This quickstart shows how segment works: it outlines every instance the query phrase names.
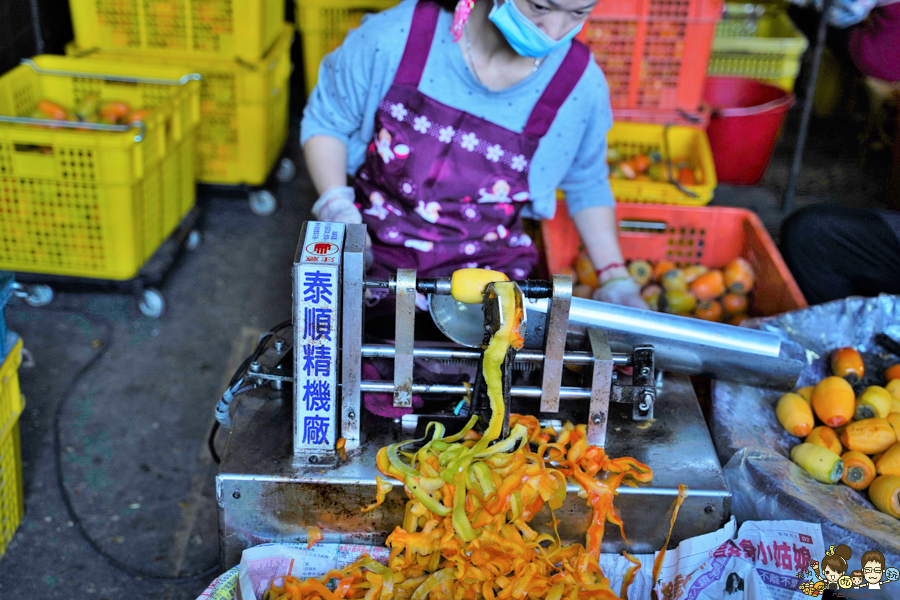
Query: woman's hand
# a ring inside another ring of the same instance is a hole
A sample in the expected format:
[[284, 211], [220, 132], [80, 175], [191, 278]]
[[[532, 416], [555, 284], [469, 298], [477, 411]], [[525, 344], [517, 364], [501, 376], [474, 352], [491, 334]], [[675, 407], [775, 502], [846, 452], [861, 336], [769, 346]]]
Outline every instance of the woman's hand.
[[592, 299], [610, 303], [642, 309], [648, 309], [649, 307], [640, 295], [640, 287], [633, 279], [629, 278], [613, 279], [601, 285], [592, 295]]
[[597, 206], [584, 209], [573, 215], [573, 220], [593, 265], [597, 270], [600, 287], [592, 295], [593, 299], [647, 310], [649, 307], [640, 295], [640, 288], [630, 275], [627, 269], [618, 244], [615, 208], [607, 206]]
[[331, 188], [321, 195], [312, 208], [312, 213], [315, 218], [322, 221], [327, 221], [358, 224], [362, 223], [362, 216], [359, 210], [355, 205], [355, 192], [353, 188], [348, 186]]
[[[325, 135], [310, 137], [304, 146], [304, 151], [308, 169], [317, 190], [324, 190], [313, 206], [311, 211], [314, 218], [324, 221], [359, 224], [363, 222], [361, 213], [355, 204], [355, 189], [346, 185], [347, 148], [343, 141]], [[372, 265], [372, 240], [367, 230], [366, 237], [366, 264]]]
[[[353, 187], [345, 186], [330, 189], [320, 196], [312, 208], [312, 216], [318, 220], [334, 222], [359, 224], [363, 222], [361, 213], [355, 204], [355, 191]], [[371, 252], [372, 240], [367, 230], [365, 243], [366, 249], [366, 263], [371, 265], [372, 259]]]

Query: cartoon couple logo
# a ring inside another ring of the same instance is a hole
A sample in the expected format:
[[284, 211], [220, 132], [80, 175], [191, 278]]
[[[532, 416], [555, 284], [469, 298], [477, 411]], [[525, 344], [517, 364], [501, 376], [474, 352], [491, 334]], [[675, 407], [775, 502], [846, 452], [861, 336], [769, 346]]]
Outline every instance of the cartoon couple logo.
[[900, 571], [896, 568], [886, 568], [885, 559], [882, 551], [870, 550], [863, 553], [860, 559], [860, 569], [849, 571], [849, 562], [853, 553], [848, 546], [842, 544], [837, 546], [831, 545], [821, 563], [811, 560], [808, 571], [801, 571], [798, 575], [801, 581], [799, 587], [800, 591], [809, 596], [820, 596], [824, 590], [857, 589], [881, 589], [885, 584], [894, 582], [900, 579]]

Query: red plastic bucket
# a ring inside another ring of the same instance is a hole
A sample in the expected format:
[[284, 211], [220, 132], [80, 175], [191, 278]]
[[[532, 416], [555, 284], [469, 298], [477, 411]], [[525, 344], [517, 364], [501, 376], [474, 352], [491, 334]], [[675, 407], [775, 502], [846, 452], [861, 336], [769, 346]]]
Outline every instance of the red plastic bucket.
[[762, 179], [774, 149], [785, 113], [793, 105], [795, 98], [792, 94], [778, 87], [748, 79], [732, 77], [707, 77], [704, 93], [704, 101], [713, 111], [707, 131], [719, 182], [748, 185], [754, 185]]

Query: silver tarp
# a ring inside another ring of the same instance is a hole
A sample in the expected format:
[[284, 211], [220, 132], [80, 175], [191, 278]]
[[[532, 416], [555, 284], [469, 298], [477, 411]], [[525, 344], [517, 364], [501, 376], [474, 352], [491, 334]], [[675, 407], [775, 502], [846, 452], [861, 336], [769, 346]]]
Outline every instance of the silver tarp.
[[[732, 512], [739, 521], [781, 519], [795, 519], [821, 523], [826, 545], [845, 543], [853, 550], [852, 566], [856, 555], [871, 549], [884, 552], [888, 566], [900, 566], [900, 521], [875, 509], [865, 495], [842, 484], [830, 485], [818, 483], [788, 459], [790, 448], [801, 441], [784, 430], [775, 416], [774, 405], [781, 393], [722, 381], [713, 381], [710, 427], [714, 443], [733, 497]], [[796, 387], [812, 385], [831, 373], [828, 363], [830, 350], [851, 345], [862, 352], [867, 369], [862, 385], [884, 385], [882, 375], [884, 368], [900, 361], [874, 342], [874, 336], [882, 332], [900, 341], [900, 296], [881, 295], [875, 298], [853, 297], [768, 318], [749, 320], [745, 325], [776, 333], [784, 339], [796, 342], [804, 349], [806, 366]]]

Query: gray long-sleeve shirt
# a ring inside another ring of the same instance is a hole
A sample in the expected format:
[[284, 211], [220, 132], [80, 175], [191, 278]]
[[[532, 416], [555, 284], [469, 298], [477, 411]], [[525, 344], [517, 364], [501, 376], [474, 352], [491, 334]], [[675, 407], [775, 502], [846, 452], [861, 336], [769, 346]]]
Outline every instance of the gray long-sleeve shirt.
[[[348, 173], [354, 176], [365, 159], [366, 146], [373, 140], [374, 118], [378, 106], [390, 87], [401, 59], [417, 0], [405, 0], [397, 6], [364, 19], [360, 27], [350, 32], [341, 46], [325, 57], [320, 66], [317, 85], [307, 102], [301, 126], [301, 143], [316, 135], [328, 135], [344, 141], [348, 149]], [[549, 219], [555, 214], [557, 188], [564, 191], [570, 215], [592, 206], [612, 206], [614, 201], [609, 183], [606, 159], [606, 138], [612, 119], [607, 83], [597, 64], [592, 60], [537, 148], [529, 170], [530, 206], [526, 207], [526, 216]], [[491, 91], [476, 80], [450, 34], [451, 14], [442, 10], [419, 88], [422, 93], [452, 107], [472, 114], [516, 132], [523, 130], [532, 109], [560, 65], [568, 50], [568, 44], [550, 54], [533, 75], [502, 91]]]

